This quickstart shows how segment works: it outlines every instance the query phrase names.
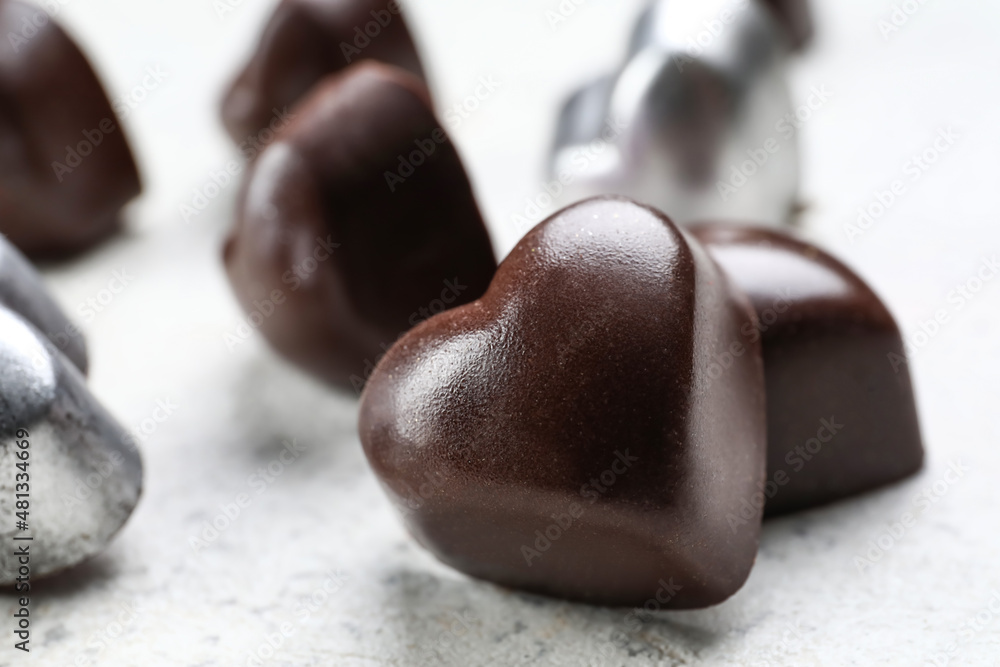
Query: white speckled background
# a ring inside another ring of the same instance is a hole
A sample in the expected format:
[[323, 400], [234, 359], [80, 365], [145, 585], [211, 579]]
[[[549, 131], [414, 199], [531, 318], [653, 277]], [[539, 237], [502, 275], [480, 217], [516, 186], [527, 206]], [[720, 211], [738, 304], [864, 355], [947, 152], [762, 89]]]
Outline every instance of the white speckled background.
[[[133, 427], [151, 419], [159, 401], [177, 406], [163, 422], [146, 422], [146, 495], [128, 525], [104, 555], [71, 574], [35, 587], [31, 657], [12, 650], [11, 594], [0, 597], [0, 665], [228, 665], [447, 666], [874, 665], [1000, 665], [1000, 425], [1000, 276], [961, 308], [948, 296], [1000, 250], [999, 4], [980, 0], [896, 0], [918, 10], [886, 40], [877, 26], [897, 4], [886, 0], [815, 0], [821, 33], [814, 49], [793, 66], [793, 92], [801, 103], [812, 85], [826, 85], [834, 96], [802, 129], [807, 233], [853, 265], [886, 298], [909, 337], [941, 309], [949, 321], [923, 343], [912, 362], [929, 458], [923, 475], [890, 489], [766, 525], [758, 561], [747, 585], [731, 601], [707, 611], [659, 614], [636, 630], [626, 627], [625, 611], [594, 608], [512, 593], [440, 567], [409, 540], [365, 465], [355, 431], [356, 399], [320, 388], [274, 358], [257, 337], [229, 352], [223, 340], [241, 316], [226, 286], [217, 255], [236, 189], [231, 185], [188, 225], [178, 211], [234, 154], [216, 121], [220, 89], [249, 51], [273, 3], [255, 0], [61, 0], [59, 16], [92, 56], [113, 96], [125, 94], [143, 81], [145, 67], [160, 67], [167, 75], [125, 119], [143, 169], [147, 193], [129, 209], [130, 233], [73, 263], [47, 268], [47, 278], [69, 311], [99, 295], [117, 269], [132, 275], [132, 283], [88, 323], [95, 391], [123, 422]], [[538, 190], [557, 103], [571, 88], [615, 63], [640, 3], [636, 0], [583, 0], [573, 15], [553, 31], [544, 16], [559, 0], [411, 0], [408, 6], [442, 109], [470, 94], [480, 76], [495, 76], [503, 86], [454, 132], [503, 253], [518, 239], [509, 218]], [[961, 138], [862, 237], [850, 243], [843, 227], [949, 125]], [[250, 501], [228, 527], [195, 554], [188, 540], [243, 493]], [[861, 574], [855, 562], [906, 512], [917, 512], [917, 521]], [[305, 451], [279, 465], [282, 443], [293, 441]], [[942, 482], [951, 461], [969, 468], [954, 484]], [[926, 489], [937, 502], [914, 504]], [[251, 477], [269, 466], [280, 475]]]

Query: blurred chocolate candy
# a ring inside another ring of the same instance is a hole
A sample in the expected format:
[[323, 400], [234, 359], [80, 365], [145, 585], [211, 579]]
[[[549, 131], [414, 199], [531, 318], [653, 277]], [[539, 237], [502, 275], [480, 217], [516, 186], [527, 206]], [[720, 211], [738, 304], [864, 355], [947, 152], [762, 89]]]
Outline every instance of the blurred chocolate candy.
[[330, 383], [359, 390], [379, 358], [398, 336], [430, 315], [480, 297], [497, 269], [490, 241], [460, 158], [431, 110], [428, 92], [420, 80], [398, 69], [367, 60], [321, 82], [302, 104], [294, 121], [251, 167], [238, 207], [237, 222], [225, 246], [225, 262], [232, 285], [253, 326], [258, 327], [281, 354]]
[[40, 6], [18, 0], [0, 0], [0, 101], [0, 231], [29, 257], [58, 256], [83, 250], [118, 230], [120, 209], [140, 192], [140, 181], [130, 148], [98, 78], [80, 49]]
[[[633, 35], [628, 60], [618, 72], [587, 84], [567, 101], [560, 116], [550, 166], [550, 180], [560, 183], [560, 203], [567, 204], [594, 195], [619, 194], [659, 208], [681, 225], [708, 219], [754, 219], [776, 227], [787, 223], [795, 208], [799, 177], [797, 135], [786, 80], [787, 44], [769, 11], [757, 2], [735, 3], [730, 0], [659, 0], [642, 15]], [[705, 26], [718, 22], [718, 30], [711, 31]]]
[[812, 14], [809, 4], [809, 0], [761, 0], [774, 11], [777, 19], [784, 29], [793, 49], [803, 49], [813, 37], [814, 29]]
[[921, 469], [924, 454], [905, 350], [897, 325], [883, 303], [855, 273], [823, 251], [778, 232], [724, 225], [706, 225], [693, 231], [734, 282], [747, 293], [757, 312], [759, 324], [743, 329], [741, 343], [762, 345], [767, 386], [769, 514], [779, 514], [827, 503], [905, 478]]
[[10, 310], [0, 307], [0, 496], [6, 499], [0, 506], [0, 517], [8, 543], [0, 552], [0, 585], [16, 585], [25, 583], [23, 549], [29, 549], [30, 583], [78, 564], [102, 551], [130, 516], [141, 495], [143, 470], [140, 456], [129, 436], [89, 393], [78, 370], [30, 325]]
[[265, 128], [275, 129], [275, 119], [280, 119], [324, 77], [340, 71], [361, 60], [372, 59], [397, 66], [423, 78], [422, 66], [397, 0], [282, 0], [267, 24], [257, 49], [224, 98], [222, 110], [223, 120], [233, 140], [239, 144], [255, 138]]
[[759, 349], [753, 345], [733, 363], [726, 382], [715, 382], [709, 375], [710, 363], [753, 322], [750, 307], [698, 245], [660, 213], [619, 198], [592, 199], [562, 211], [531, 230], [505, 259], [484, 298], [431, 318], [405, 335], [381, 360], [362, 397], [359, 431], [368, 459], [416, 539], [444, 562], [472, 576], [539, 593], [607, 605], [640, 605], [656, 600], [657, 608], [695, 608], [720, 603], [742, 586], [756, 557], [761, 516], [741, 519], [742, 507], [762, 491], [765, 468], [764, 381]]
[[85, 340], [82, 333], [66, 316], [48, 292], [37, 272], [16, 248], [0, 235], [0, 305], [16, 312], [48, 337], [51, 342], [86, 375], [88, 363]]

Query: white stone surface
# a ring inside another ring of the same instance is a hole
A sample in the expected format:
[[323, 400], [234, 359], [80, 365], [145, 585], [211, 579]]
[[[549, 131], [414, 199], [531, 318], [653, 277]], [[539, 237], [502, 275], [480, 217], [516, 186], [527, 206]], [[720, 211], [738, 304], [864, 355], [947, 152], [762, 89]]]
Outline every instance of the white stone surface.
[[[61, 0], [60, 18], [87, 48], [115, 97], [139, 85], [148, 66], [168, 74], [125, 119], [142, 163], [147, 195], [129, 209], [130, 234], [75, 262], [47, 269], [47, 279], [90, 336], [94, 392], [129, 427], [151, 418], [160, 400], [177, 405], [143, 445], [147, 474], [145, 499], [108, 552], [69, 576], [36, 586], [32, 600], [33, 637], [30, 658], [12, 649], [12, 594], [0, 597], [0, 665], [242, 665], [290, 626], [266, 665], [446, 666], [921, 665], [950, 650], [952, 665], [1000, 665], [1000, 614], [988, 612], [1000, 595], [998, 380], [1000, 376], [1000, 277], [960, 308], [948, 296], [1000, 250], [1000, 205], [998, 199], [1000, 4], [978, 0], [902, 2], [918, 10], [885, 40], [877, 25], [894, 11], [890, 0], [815, 1], [821, 33], [815, 49], [795, 64], [793, 93], [804, 103], [812, 86], [826, 85], [834, 95], [803, 127], [806, 232], [854, 266], [886, 298], [909, 337], [941, 309], [949, 318], [912, 359], [929, 458], [925, 473], [892, 489], [767, 524], [758, 561], [746, 586], [726, 604], [702, 612], [664, 613], [629, 631], [623, 612], [526, 596], [468, 579], [437, 564], [408, 539], [365, 465], [355, 431], [355, 397], [330, 393], [277, 361], [257, 337], [230, 351], [223, 340], [241, 316], [225, 284], [217, 255], [237, 187], [228, 186], [207, 211], [185, 225], [178, 208], [234, 155], [215, 118], [220, 88], [252, 45], [272, 3], [249, 0]], [[553, 31], [544, 12], [559, 8], [557, 0], [413, 0], [409, 4], [442, 109], [472, 93], [480, 76], [495, 76], [503, 86], [452, 133], [466, 158], [502, 252], [520, 237], [509, 218], [541, 189], [542, 161], [561, 96], [620, 57], [639, 0], [586, 0]], [[843, 227], [904, 172], [907, 161], [950, 125], [961, 137], [862, 237], [849, 242]], [[230, 527], [195, 554], [188, 541], [242, 493], [252, 500]], [[919, 517], [878, 561], [860, 573], [855, 561], [907, 510]], [[134, 279], [102, 312], [84, 322], [77, 306], [103, 289], [117, 269]], [[913, 500], [940, 481], [953, 460], [969, 469], [924, 511]], [[305, 449], [268, 484], [253, 474], [278, 459], [285, 440]], [[308, 611], [300, 605], [328, 582], [337, 591]], [[625, 648], [609, 641], [623, 631], [629, 639]], [[221, 18], [214, 9], [224, 2], [235, 7]]]

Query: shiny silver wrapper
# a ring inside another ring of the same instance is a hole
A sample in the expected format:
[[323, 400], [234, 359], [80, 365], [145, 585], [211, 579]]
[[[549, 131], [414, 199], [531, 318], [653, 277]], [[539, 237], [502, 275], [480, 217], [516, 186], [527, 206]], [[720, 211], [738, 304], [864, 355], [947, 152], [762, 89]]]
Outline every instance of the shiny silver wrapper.
[[23, 583], [25, 574], [19, 550], [27, 547], [31, 582], [78, 564], [102, 551], [130, 516], [140, 497], [143, 475], [141, 459], [134, 442], [87, 390], [81, 372], [32, 326], [14, 312], [0, 306], [0, 537], [4, 541], [0, 554], [0, 585]]
[[563, 206], [591, 196], [617, 194], [657, 207], [681, 224], [718, 220], [778, 226], [788, 223], [795, 208], [799, 177], [797, 133], [786, 78], [789, 41], [770, 11], [755, 0], [659, 0], [643, 13], [631, 39], [628, 61], [615, 75], [603, 77], [578, 91], [567, 101], [560, 116], [549, 176], [563, 185], [559, 203]]
[[29, 261], [4, 237], [0, 235], [0, 304], [16, 312], [47, 336], [58, 349], [86, 375], [88, 360], [84, 336], [70, 321], [47, 291], [41, 278]]

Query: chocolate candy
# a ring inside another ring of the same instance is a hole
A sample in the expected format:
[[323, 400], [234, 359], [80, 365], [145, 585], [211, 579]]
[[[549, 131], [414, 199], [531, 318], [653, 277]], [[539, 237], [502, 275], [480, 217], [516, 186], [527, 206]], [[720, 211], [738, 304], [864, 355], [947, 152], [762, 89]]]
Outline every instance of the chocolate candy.
[[446, 563], [470, 575], [534, 592], [607, 605], [642, 605], [653, 600], [661, 608], [695, 608], [721, 602], [743, 585], [756, 555], [761, 517], [743, 522], [738, 514], [764, 483], [765, 433], [762, 365], [755, 345], [733, 363], [725, 383], [710, 378], [710, 364], [752, 321], [750, 307], [698, 245], [660, 213], [620, 198], [589, 200], [559, 212], [530, 231], [503, 262], [483, 299], [433, 317], [405, 335], [382, 359], [362, 396], [359, 431], [369, 461], [416, 539]]
[[[666, 211], [675, 222], [685, 225], [707, 219], [757, 220], [777, 227], [788, 223], [796, 207], [799, 171], [796, 129], [782, 119], [792, 116], [793, 110], [786, 82], [788, 46], [767, 9], [756, 2], [735, 3], [731, 0], [659, 0], [642, 15], [633, 35], [628, 59], [612, 77], [601, 77], [573, 95], [562, 110], [549, 167], [551, 180], [559, 182], [564, 205], [593, 195], [621, 194]], [[715, 34], [705, 28], [715, 22], [721, 27]], [[718, 17], [728, 16], [723, 25]]]
[[767, 386], [768, 449], [768, 514], [779, 514], [823, 504], [896, 481], [917, 472], [923, 464], [923, 451], [912, 388], [900, 334], [894, 319], [871, 289], [851, 270], [821, 250], [777, 232], [712, 224], [693, 231], [738, 286], [748, 294], [757, 312], [760, 324], [745, 328], [730, 355], [739, 351], [738, 344], [762, 342]]
[[[89, 393], [79, 372], [35, 329], [10, 310], [0, 307], [0, 453], [0, 497], [8, 499], [0, 505], [0, 521], [6, 526], [5, 533], [32, 540], [11, 541], [0, 553], [0, 585], [13, 585], [20, 575], [19, 547], [30, 546], [30, 577], [32, 582], [75, 565], [100, 552], [125, 523], [139, 500], [142, 486], [142, 462], [132, 440]], [[15, 492], [24, 493], [27, 486], [29, 496], [25, 505], [15, 505]]]
[[17, 249], [0, 236], [0, 305], [16, 312], [46, 335], [81, 372], [86, 374], [88, 364], [85, 339], [79, 329], [71, 323], [48, 292], [36, 271]]
[[0, 232], [30, 257], [66, 255], [86, 248], [118, 230], [120, 209], [140, 192], [140, 183], [134, 159], [107, 96], [85, 56], [61, 28], [39, 6], [17, 0], [0, 0], [0, 101]]
[[340, 71], [359, 60], [372, 59], [395, 65], [423, 78], [422, 66], [397, 0], [283, 0], [273, 14], [250, 61], [230, 88], [223, 102], [222, 114], [225, 125], [234, 141], [239, 144], [255, 137], [263, 129], [273, 125], [273, 120], [297, 103], [323, 77]]
[[764, 4], [768, 6], [773, 10], [778, 21], [784, 29], [793, 49], [803, 49], [813, 37], [814, 29], [812, 15], [808, 0], [763, 0]]
[[231, 282], [254, 327], [259, 327], [279, 352], [332, 384], [360, 389], [378, 359], [399, 335], [435, 312], [477, 299], [487, 288], [497, 266], [488, 235], [460, 158], [431, 110], [428, 92], [421, 81], [399, 69], [366, 61], [320, 83], [302, 105], [295, 120], [252, 165], [237, 212], [237, 223], [225, 247], [225, 262]]

